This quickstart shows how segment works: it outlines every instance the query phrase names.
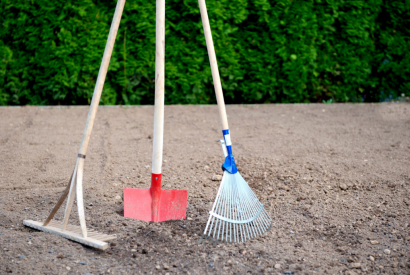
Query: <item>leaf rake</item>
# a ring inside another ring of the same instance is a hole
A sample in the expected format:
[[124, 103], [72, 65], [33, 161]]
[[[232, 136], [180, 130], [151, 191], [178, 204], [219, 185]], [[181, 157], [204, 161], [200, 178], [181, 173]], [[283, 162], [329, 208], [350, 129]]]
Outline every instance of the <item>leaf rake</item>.
[[[198, 244], [204, 244], [207, 240], [215, 245], [219, 242], [243, 242], [263, 234], [270, 230], [272, 226], [272, 220], [265, 209], [263, 205], [258, 199], [244, 179], [239, 173], [232, 174], [225, 170], [223, 176], [217, 195], [213, 205], [203, 235]], [[225, 146], [225, 142], [221, 140], [222, 145], [225, 157], [227, 157], [227, 151]]]
[[244, 242], [267, 232], [272, 227], [272, 220], [256, 196], [243, 178], [238, 172], [232, 152], [230, 134], [219, 72], [212, 37], [206, 6], [205, 0], [198, 0], [210, 63], [216, 96], [222, 127], [222, 131], [224, 138], [222, 145], [225, 157], [225, 161], [221, 168], [224, 170], [223, 178], [210, 214], [203, 236], [199, 242], [205, 243], [210, 237], [216, 245], [217, 241], [234, 242]]

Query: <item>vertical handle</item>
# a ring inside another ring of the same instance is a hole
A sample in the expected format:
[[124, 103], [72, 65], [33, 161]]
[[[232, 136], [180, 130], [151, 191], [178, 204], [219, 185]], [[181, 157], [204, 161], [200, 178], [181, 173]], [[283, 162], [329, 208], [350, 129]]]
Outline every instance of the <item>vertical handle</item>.
[[156, 174], [160, 174], [162, 165], [163, 143], [164, 117], [164, 91], [165, 71], [164, 67], [165, 57], [165, 0], [156, 0], [156, 47], [155, 70], [155, 96], [154, 119], [154, 123], [152, 167], [152, 173]]
[[216, 57], [212, 36], [206, 6], [205, 0], [198, 0], [201, 15], [203, 26], [207, 47], [211, 68], [214, 85], [215, 92], [221, 121], [222, 125], [222, 130], [226, 130], [229, 129], [228, 124], [225, 106], [220, 77]]
[[85, 156], [86, 154], [90, 138], [94, 122], [100, 99], [108, 68], [113, 49], [123, 10], [125, 4], [125, 0], [118, 0], [109, 33], [104, 53], [94, 91], [92, 100], [87, 119], [83, 136], [80, 148], [79, 153], [80, 154]]

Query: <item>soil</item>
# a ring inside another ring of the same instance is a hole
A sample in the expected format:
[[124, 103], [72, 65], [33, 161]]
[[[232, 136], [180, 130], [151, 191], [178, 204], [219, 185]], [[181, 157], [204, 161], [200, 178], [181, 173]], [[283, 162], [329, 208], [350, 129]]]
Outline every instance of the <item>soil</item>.
[[[31, 274], [250, 274], [410, 274], [410, 105], [406, 103], [385, 103], [381, 104], [330, 104], [227, 106], [234, 154], [239, 170], [272, 217], [273, 229], [262, 236], [244, 243], [198, 245], [220, 182], [211, 179], [216, 175], [221, 175], [222, 151], [218, 139], [222, 138], [217, 106], [166, 106], [163, 175], [163, 187], [167, 189], [184, 189], [189, 191], [187, 219], [157, 223], [148, 223], [123, 217], [122, 193], [125, 187], [148, 188], [150, 183], [153, 119], [153, 107], [107, 107], [99, 109], [86, 159], [84, 186], [87, 226], [103, 233], [116, 234], [117, 238], [106, 251], [99, 251], [52, 234], [34, 230], [23, 226], [24, 219], [44, 221], [65, 188], [74, 167], [88, 110], [87, 107], [53, 108], [38, 107], [0, 108], [0, 273]], [[77, 213], [74, 209], [69, 223], [78, 224]], [[63, 206], [55, 217], [61, 221]]]

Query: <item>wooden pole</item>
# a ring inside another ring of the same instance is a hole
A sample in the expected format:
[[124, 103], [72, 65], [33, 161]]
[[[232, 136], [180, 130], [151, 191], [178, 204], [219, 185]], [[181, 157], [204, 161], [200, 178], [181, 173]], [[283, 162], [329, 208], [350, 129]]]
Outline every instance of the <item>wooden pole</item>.
[[219, 72], [216, 57], [212, 36], [208, 16], [205, 0], [198, 0], [201, 15], [206, 42], [210, 63], [214, 85], [215, 92], [221, 121], [223, 131], [229, 129], [226, 112], [223, 94]]
[[165, 71], [164, 67], [165, 59], [165, 0], [156, 0], [156, 47], [155, 70], [155, 97], [154, 120], [153, 148], [152, 167], [152, 173], [157, 174], [161, 174], [163, 151], [163, 142], [164, 120], [164, 91]]
[[94, 91], [93, 96], [88, 115], [81, 144], [79, 154], [86, 155], [87, 150], [93, 126], [99, 103], [105, 80], [113, 49], [121, 18], [123, 10], [125, 4], [125, 0], [118, 0], [115, 11], [104, 53]]

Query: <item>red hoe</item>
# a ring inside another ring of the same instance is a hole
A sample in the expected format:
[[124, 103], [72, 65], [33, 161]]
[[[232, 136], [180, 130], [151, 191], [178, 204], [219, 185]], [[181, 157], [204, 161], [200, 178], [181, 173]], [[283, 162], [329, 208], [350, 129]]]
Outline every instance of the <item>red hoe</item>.
[[186, 216], [186, 212], [188, 192], [185, 190], [163, 190], [161, 187], [161, 174], [163, 143], [164, 115], [164, 69], [165, 47], [165, 0], [156, 0], [156, 48], [155, 99], [154, 128], [152, 170], [151, 185], [151, 189], [138, 189], [128, 188], [124, 189], [124, 216], [140, 220], [158, 222], [169, 220], [184, 219]]

